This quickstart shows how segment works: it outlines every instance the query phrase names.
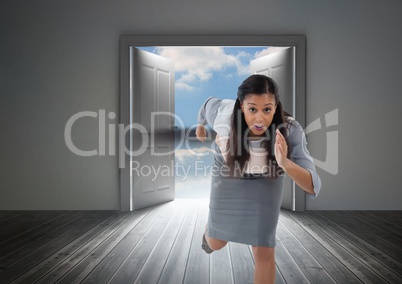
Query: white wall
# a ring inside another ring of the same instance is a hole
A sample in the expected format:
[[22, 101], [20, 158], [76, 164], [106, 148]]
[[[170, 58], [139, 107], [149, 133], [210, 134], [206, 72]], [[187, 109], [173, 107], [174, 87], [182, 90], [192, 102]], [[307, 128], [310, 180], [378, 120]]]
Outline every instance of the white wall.
[[[186, 0], [158, 1], [0, 1], [0, 125], [1, 129], [0, 150], [0, 209], [119, 209], [119, 186], [118, 161], [116, 156], [79, 157], [70, 152], [64, 143], [64, 128], [68, 119], [77, 112], [106, 110], [118, 114], [119, 66], [119, 35], [306, 35], [307, 42], [307, 124], [335, 109], [339, 109], [339, 125], [327, 129], [339, 131], [339, 173], [335, 176], [319, 169], [323, 183], [322, 192], [316, 200], [307, 200], [307, 209], [331, 210], [342, 209], [402, 209], [402, 194], [399, 183], [399, 162], [402, 157], [397, 144], [402, 135], [399, 129], [401, 98], [400, 75], [402, 38], [400, 34], [402, 3], [396, 0], [380, 1], [251, 0], [191, 1]], [[96, 149], [98, 144], [98, 123], [96, 119], [80, 120], [74, 127], [73, 141], [83, 149]], [[324, 161], [326, 148], [325, 131], [317, 131], [308, 135], [310, 154]], [[119, 122], [108, 118], [107, 123]]]

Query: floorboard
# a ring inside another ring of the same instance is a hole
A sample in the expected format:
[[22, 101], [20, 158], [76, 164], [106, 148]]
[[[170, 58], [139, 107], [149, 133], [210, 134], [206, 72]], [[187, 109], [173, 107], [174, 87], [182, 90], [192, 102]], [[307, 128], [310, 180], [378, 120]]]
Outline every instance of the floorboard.
[[275, 259], [277, 268], [276, 273], [276, 284], [280, 283], [299, 284], [297, 283], [303, 284], [310, 283], [287, 249], [280, 239], [277, 238], [276, 242], [275, 253]]
[[185, 272], [194, 231], [195, 226], [197, 218], [198, 212], [195, 208], [188, 208], [184, 219], [166, 262], [163, 270], [158, 281], [160, 283], [174, 284], [177, 283], [183, 283]]
[[187, 211], [187, 209], [183, 210], [183, 208], [176, 211], [174, 215], [167, 226], [160, 236], [156, 243], [153, 247], [149, 249], [150, 254], [149, 255], [142, 267], [135, 268], [139, 271], [134, 275], [136, 276], [130, 279], [135, 279], [134, 283], [157, 283], [165, 266], [167, 260], [171, 252], [173, 245], [174, 245], [178, 235], [178, 233], [184, 221]]
[[[64, 266], [65, 268], [67, 263], [70, 267], [75, 264], [102, 242], [105, 238], [109, 236], [111, 231], [113, 231], [123, 223], [129, 216], [129, 214], [122, 212], [114, 212], [110, 217], [101, 222], [90, 230], [61, 250], [55, 253], [22, 275], [15, 283], [34, 283], [42, 278], [47, 279], [55, 280], [57, 274], [55, 271], [62, 273]], [[52, 270], [54, 274], [51, 274]]]
[[391, 223], [398, 227], [402, 228], [402, 215], [400, 212], [402, 211], [363, 211], [371, 215]]
[[399, 243], [393, 243], [388, 239], [387, 232], [377, 230], [372, 226], [370, 226], [362, 222], [358, 222], [345, 212], [341, 211], [322, 211], [321, 214], [334, 221], [338, 224], [365, 241], [390, 256], [396, 260], [400, 263], [402, 262], [402, 249]]
[[[110, 276], [104, 274], [96, 279], [96, 283], [107, 283], [99, 280], [111, 278], [108, 283], [115, 284], [132, 282], [138, 275], [153, 249], [168, 225], [177, 220], [181, 220], [184, 218], [179, 214], [175, 214], [179, 210], [170, 210], [168, 214], [160, 214], [138, 242], [128, 239], [127, 242], [126, 247], [121, 249], [130, 252], [116, 271], [115, 266], [115, 257], [111, 258], [110, 263], [106, 264], [101, 270], [102, 271], [109, 270], [109, 273], [114, 273]], [[116, 254], [122, 255], [122, 251], [116, 251]], [[91, 281], [87, 283], [92, 283], [95, 281]], [[134, 242], [135, 246], [132, 246]]]
[[[221, 250], [208, 255], [201, 248], [201, 240], [208, 217], [208, 200], [177, 200], [131, 212], [105, 211], [0, 211], [0, 283], [44, 283], [110, 283], [123, 284], [127, 283], [148, 284], [158, 283], [215, 284], [253, 283], [254, 261], [251, 245], [230, 243]], [[402, 211], [317, 211], [295, 212], [281, 210], [277, 231], [277, 242], [275, 250], [276, 272], [276, 283], [402, 283]]]
[[200, 243], [203, 235], [205, 231], [205, 225], [207, 222], [208, 212], [205, 208], [205, 204], [197, 204], [196, 209], [197, 207], [198, 212], [197, 219], [192, 239], [189, 255], [186, 267], [186, 270], [183, 283], [185, 284], [198, 283], [203, 283], [210, 284], [210, 271], [209, 267], [210, 259], [209, 255], [200, 249], [201, 245]]
[[[82, 261], [61, 278], [58, 282], [67, 284], [74, 283], [81, 283], [88, 275], [91, 271], [95, 269], [94, 273], [96, 281], [93, 282], [93, 276], [89, 275], [90, 282], [97, 283], [109, 278], [118, 268], [128, 255], [133, 247], [140, 241], [148, 230], [154, 223], [160, 214], [162, 207], [157, 208], [159, 209], [152, 210], [142, 218], [133, 220], [130, 224], [122, 226], [112, 238], [107, 240], [104, 244], [96, 249], [96, 250], [86, 257], [85, 261]], [[105, 275], [105, 278], [100, 276]]]
[[344, 273], [349, 279], [342, 280], [345, 282], [340, 282], [340, 277], [333, 277], [337, 282], [344, 283], [368, 283], [387, 283], [376, 274], [363, 262], [359, 258], [362, 254], [355, 256], [351, 247], [354, 245], [350, 243], [345, 247], [342, 246], [342, 241], [338, 235], [332, 234], [330, 230], [325, 227], [325, 225], [321, 224], [315, 220], [305, 216], [307, 215], [293, 212], [286, 212], [287, 215], [302, 228], [323, 247], [322, 250], [332, 255], [330, 258], [337, 262], [334, 272], [329, 271], [331, 275], [334, 274]]
[[11, 238], [15, 237], [22, 233], [26, 233], [33, 229], [34, 229], [41, 225], [45, 222], [48, 222], [57, 217], [61, 215], [66, 212], [48, 211], [24, 211], [19, 214], [18, 213], [13, 216], [12, 215], [7, 218], [0, 223], [2, 229], [0, 232], [0, 243], [4, 242]]
[[400, 226], [386, 219], [382, 218], [373, 212], [365, 211], [355, 211], [354, 210], [353, 215], [359, 218], [363, 218], [371, 224], [372, 224], [376, 226], [385, 231], [389, 232], [400, 239], [398, 240], [402, 242], [402, 225]]
[[[349, 212], [347, 211], [343, 211], [346, 215], [350, 217], [353, 222], [360, 226], [364, 225], [364, 228], [371, 232], [377, 237], [379, 237], [391, 244], [395, 244], [402, 243], [402, 229], [389, 226], [384, 222], [382, 222], [374, 218], [368, 218], [364, 212], [358, 211]], [[397, 248], [400, 249], [399, 245]]]
[[234, 278], [234, 282], [236, 283], [253, 284], [253, 279], [254, 263], [249, 250], [248, 245], [236, 243], [230, 243], [230, 249], [232, 265]]
[[210, 283], [215, 284], [226, 283], [231, 284], [235, 283], [234, 278], [230, 250], [231, 242], [222, 249], [218, 251], [213, 252], [210, 256]]
[[333, 239], [349, 252], [357, 257], [361, 261], [380, 276], [390, 283], [397, 283], [401, 282], [402, 270], [402, 264], [380, 250], [363, 239], [344, 228], [335, 222], [327, 218], [319, 212], [309, 211], [305, 216], [312, 218], [319, 222], [318, 227], [322, 228], [328, 232], [329, 237]]
[[33, 267], [38, 263], [49, 257], [57, 251], [68, 245], [87, 231], [89, 230], [100, 221], [104, 219], [109, 212], [98, 212], [90, 211], [82, 217], [69, 223], [58, 230], [47, 234], [41, 239], [19, 250], [14, 254], [8, 255], [6, 259], [1, 262], [8, 268], [1, 276], [6, 283], [15, 279], [25, 272]]
[[108, 254], [133, 228], [137, 224], [146, 216], [149, 210], [143, 210], [121, 216], [122, 221], [114, 226], [112, 226], [108, 229], [107, 234], [103, 235], [95, 245], [89, 244], [82, 250], [72, 255], [62, 263], [41, 278], [37, 283], [56, 283], [62, 276], [73, 278], [72, 281], [78, 282], [71, 276], [75, 274], [77, 279], [83, 279], [88, 276], [90, 272], [96, 268], [97, 266]]
[[291, 217], [291, 215], [297, 215], [285, 212], [280, 216], [280, 220], [289, 231], [294, 235], [307, 251], [312, 258], [320, 264], [323, 270], [330, 275], [333, 280], [337, 283], [360, 283], [359, 279], [355, 276], [353, 272], [346, 268], [344, 264], [338, 260], [330, 250], [328, 250], [322, 240], [317, 239], [319, 236], [316, 231], [313, 235], [309, 224], [300, 224], [294, 221]]
[[280, 220], [278, 226], [277, 235], [287, 249], [291, 256], [297, 264], [304, 275], [305, 275], [309, 282], [324, 283], [336, 283], [332, 277], [327, 272], [322, 266], [309, 252], [304, 245], [296, 237]]
[[[55, 220], [53, 219], [39, 227], [33, 228], [28, 228], [20, 233], [1, 242], [0, 251], [0, 262], [5, 257], [9, 255], [18, 256], [18, 252], [19, 253], [24, 256], [24, 251], [31, 251], [30, 247], [37, 247], [43, 244], [47, 244], [49, 239], [53, 235], [57, 235], [63, 230], [62, 228], [77, 219], [81, 216], [84, 216], [84, 212], [76, 212], [72, 213], [63, 215]], [[7, 261], [11, 261], [8, 258]]]

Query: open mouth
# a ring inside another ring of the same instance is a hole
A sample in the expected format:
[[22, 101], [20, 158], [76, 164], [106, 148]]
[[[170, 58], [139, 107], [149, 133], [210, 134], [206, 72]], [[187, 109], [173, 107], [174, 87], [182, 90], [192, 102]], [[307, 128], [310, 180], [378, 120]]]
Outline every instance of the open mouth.
[[264, 126], [262, 125], [254, 125], [254, 128], [259, 131], [263, 130], [264, 128]]

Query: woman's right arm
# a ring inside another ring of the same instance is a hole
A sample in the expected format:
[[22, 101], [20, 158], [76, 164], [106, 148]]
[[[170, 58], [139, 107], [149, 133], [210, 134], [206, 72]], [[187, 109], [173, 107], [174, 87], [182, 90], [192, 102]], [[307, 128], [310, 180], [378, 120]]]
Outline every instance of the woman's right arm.
[[206, 138], [206, 133], [205, 126], [201, 124], [200, 123], [197, 127], [196, 132], [196, 138], [202, 142], [205, 142]]
[[213, 127], [213, 124], [217, 115], [219, 104], [220, 106], [221, 99], [220, 99], [213, 97], [209, 97], [203, 104], [200, 109], [198, 113], [198, 119], [197, 117], [198, 126], [196, 130], [196, 137], [203, 143], [206, 139], [206, 132], [205, 125], [208, 124]]
[[305, 134], [301, 126], [297, 121], [293, 121], [289, 131], [288, 139], [290, 148], [290, 156], [292, 161], [297, 165], [306, 170], [310, 172], [312, 185], [310, 183], [310, 179], [304, 179], [304, 183], [306, 188], [312, 186], [312, 192], [306, 191], [309, 198], [314, 199], [318, 196], [321, 188], [321, 180], [316, 170], [313, 158], [311, 156], [307, 148], [307, 143]]

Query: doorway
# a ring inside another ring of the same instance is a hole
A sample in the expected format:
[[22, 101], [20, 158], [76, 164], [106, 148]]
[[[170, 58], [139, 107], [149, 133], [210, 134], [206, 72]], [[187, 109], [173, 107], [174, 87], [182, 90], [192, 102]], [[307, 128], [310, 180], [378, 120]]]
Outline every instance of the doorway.
[[[292, 37], [218, 37], [134, 37], [121, 37], [121, 83], [120, 100], [121, 104], [120, 123], [124, 125], [128, 125], [133, 122], [132, 113], [127, 107], [132, 102], [135, 83], [132, 74], [135, 67], [133, 60], [133, 50], [140, 49], [145, 52], [160, 50], [154, 53], [158, 56], [169, 54], [175, 54], [173, 46], [182, 51], [186, 49], [199, 49], [208, 47], [216, 53], [225, 51], [222, 46], [233, 51], [236, 47], [244, 52], [247, 48], [252, 49], [255, 54], [271, 54], [271, 61], [274, 56], [272, 50], [279, 51], [291, 48], [291, 52], [282, 52], [282, 56], [291, 57], [293, 67], [290, 82], [281, 82], [282, 79], [276, 79], [274, 73], [281, 72], [279, 68], [266, 68], [266, 62], [261, 58], [252, 62], [250, 72], [264, 74], [274, 78], [280, 86], [288, 86], [294, 81], [293, 89], [287, 97], [280, 99], [288, 102], [291, 109], [284, 107], [304, 126], [304, 103], [300, 107], [299, 102], [304, 102], [304, 71], [304, 45], [304, 37], [300, 36]], [[174, 184], [173, 188], [173, 194], [167, 194], [160, 200], [154, 197], [148, 198], [153, 194], [162, 196], [166, 186], [158, 187], [152, 186], [150, 190], [141, 185], [140, 193], [146, 196], [148, 202], [139, 205], [134, 202], [142, 198], [138, 196], [138, 189], [133, 188], [132, 169], [128, 167], [120, 167], [121, 187], [121, 210], [132, 210], [174, 199]], [[304, 211], [304, 192], [300, 189], [295, 191], [295, 184], [291, 181], [288, 185], [288, 196], [284, 196], [283, 207], [294, 211]], [[197, 181], [192, 177], [191, 184], [184, 185], [187, 180], [176, 176], [177, 195], [178, 198], [185, 196], [186, 192], [178, 192], [185, 187], [180, 188], [180, 185], [190, 186], [194, 192], [187, 192], [197, 198], [207, 197], [206, 192], [200, 192], [201, 188], [209, 187], [208, 177]], [[201, 72], [197, 74], [185, 74], [187, 79], [183, 81], [183, 73], [176, 78], [176, 86], [179, 82], [179, 88], [190, 90], [192, 86], [188, 84], [188, 78], [198, 76], [199, 80], [209, 75]], [[120, 138], [122, 142], [131, 147], [132, 143], [131, 134]], [[206, 165], [211, 164], [211, 155], [202, 155], [201, 161]], [[185, 149], [177, 154], [174, 165], [178, 165], [178, 159], [184, 159]], [[235, 62], [236, 68], [244, 68], [239, 62]], [[204, 147], [192, 147], [200, 150], [206, 150], [209, 146]], [[243, 80], [249, 75], [243, 70]], [[126, 166], [130, 157], [124, 156]], [[221, 98], [229, 98], [234, 95], [232, 93]], [[229, 84], [236, 89], [239, 84]], [[161, 159], [153, 161], [160, 165]], [[222, 52], [220, 59], [228, 53]], [[149, 69], [150, 64], [146, 62], [146, 69]], [[198, 110], [193, 110], [195, 118]], [[187, 174], [184, 166], [182, 174]], [[200, 46], [200, 41], [207, 45]], [[175, 123], [175, 130], [180, 127]], [[233, 60], [233, 52], [229, 58]], [[198, 192], [194, 185], [198, 184]], [[199, 108], [201, 104], [194, 103]], [[191, 132], [191, 128], [185, 130]], [[168, 164], [169, 160], [163, 161]], [[272, 52], [267, 52], [270, 48]], [[277, 52], [278, 57], [281, 52]], [[255, 44], [256, 40], [259, 44]], [[178, 178], [181, 182], [177, 182]]]

